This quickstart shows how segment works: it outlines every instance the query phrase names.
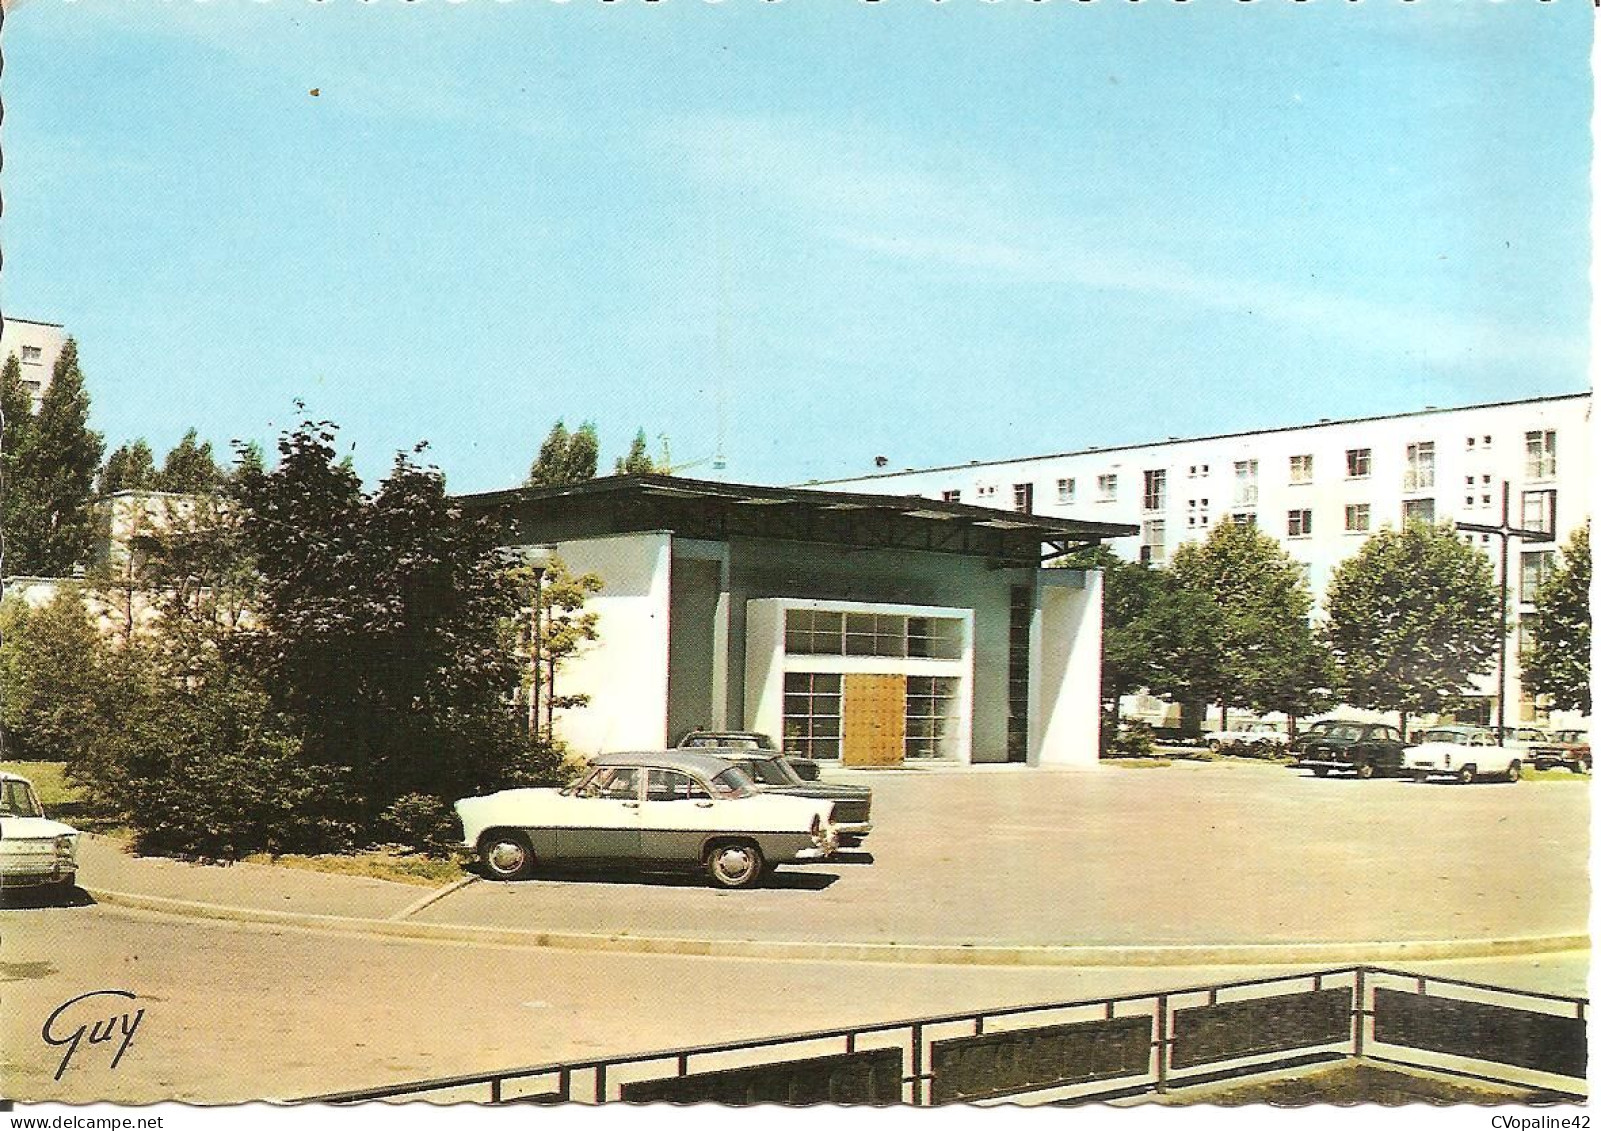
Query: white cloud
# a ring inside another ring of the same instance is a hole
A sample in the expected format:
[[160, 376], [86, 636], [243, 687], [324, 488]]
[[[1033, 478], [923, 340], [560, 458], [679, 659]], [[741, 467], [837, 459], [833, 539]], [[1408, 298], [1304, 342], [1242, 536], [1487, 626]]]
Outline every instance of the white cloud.
[[911, 150], [893, 140], [854, 128], [823, 129], [795, 119], [716, 117], [679, 125], [668, 140], [689, 156], [689, 170], [705, 182], [741, 192], [757, 192], [823, 238], [861, 253], [968, 272], [1002, 281], [1105, 290], [1185, 303], [1194, 308], [1267, 321], [1426, 365], [1452, 367], [1473, 363], [1532, 363], [1583, 370], [1587, 347], [1584, 340], [1419, 305], [1387, 303], [1349, 292], [1294, 286], [1241, 273], [1210, 270], [1135, 246], [1136, 231], [1116, 218], [1066, 216], [1057, 200], [1071, 198], [1059, 188], [1050, 201], [1012, 174], [964, 150]]

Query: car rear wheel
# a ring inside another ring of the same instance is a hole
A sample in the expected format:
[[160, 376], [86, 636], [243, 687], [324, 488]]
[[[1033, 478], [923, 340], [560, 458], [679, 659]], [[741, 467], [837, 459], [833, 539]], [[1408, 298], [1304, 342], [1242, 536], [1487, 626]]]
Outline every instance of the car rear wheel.
[[1216, 753], [1220, 752], [1223, 745], [1221, 741], [1214, 739], [1207, 741], [1207, 746], [1211, 752]]
[[480, 854], [485, 870], [490, 878], [507, 881], [525, 878], [531, 873], [534, 863], [534, 855], [531, 844], [523, 834], [509, 831], [497, 831], [485, 835], [480, 842]]
[[1365, 780], [1371, 779], [1375, 773], [1375, 768], [1371, 762], [1360, 762], [1356, 768], [1356, 775], [1358, 779]]
[[713, 883], [722, 888], [729, 889], [745, 888], [755, 884], [764, 871], [764, 862], [760, 850], [754, 843], [747, 841], [733, 841], [715, 844], [707, 854], [706, 865], [708, 873]]
[[1429, 775], [1425, 772], [1415, 772], [1412, 776], [1415, 783], [1420, 784], [1426, 784]]
[[1322, 766], [1317, 766], [1312, 768], [1313, 775], [1320, 778], [1326, 776], [1329, 772], [1328, 767]]
[[1458, 772], [1457, 777], [1459, 782], [1464, 785], [1471, 784], [1476, 780], [1476, 769], [1472, 766], [1464, 766]]
[[1506, 781], [1510, 783], [1517, 783], [1521, 778], [1521, 762], [1515, 758], [1509, 764], [1506, 774]]

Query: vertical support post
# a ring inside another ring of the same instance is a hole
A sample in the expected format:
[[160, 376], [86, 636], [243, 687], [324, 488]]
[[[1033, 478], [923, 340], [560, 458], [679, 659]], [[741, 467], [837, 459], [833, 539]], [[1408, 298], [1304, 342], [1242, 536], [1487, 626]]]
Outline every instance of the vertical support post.
[[923, 1102], [923, 1025], [914, 1023], [911, 1027], [911, 1054], [912, 1106], [921, 1106]]
[[1500, 547], [1500, 596], [1498, 652], [1497, 746], [1505, 747], [1507, 683], [1507, 653], [1509, 577], [1510, 486], [1508, 482], [1502, 481], [1502, 509]]
[[490, 1101], [491, 1105], [499, 1105], [502, 1101], [502, 1079], [498, 1077], [491, 1079], [491, 1090]]
[[543, 675], [541, 661], [544, 637], [543, 630], [543, 568], [535, 568], [534, 573], [534, 594], [531, 651], [532, 676], [530, 694], [530, 711], [529, 720], [531, 733], [537, 739], [541, 732], [540, 694]]
[[1167, 994], [1159, 994], [1156, 999], [1157, 1017], [1155, 1049], [1156, 1057], [1156, 1089], [1158, 1093], [1166, 1091], [1169, 1071], [1169, 1054], [1168, 1023], [1169, 1001]]
[[563, 1067], [558, 1074], [558, 1093], [560, 1100], [564, 1103], [569, 1102], [571, 1098], [571, 1070]]
[[595, 1067], [594, 1100], [595, 1104], [604, 1104], [606, 1100], [606, 1084], [607, 1080], [606, 1065], [602, 1064]]

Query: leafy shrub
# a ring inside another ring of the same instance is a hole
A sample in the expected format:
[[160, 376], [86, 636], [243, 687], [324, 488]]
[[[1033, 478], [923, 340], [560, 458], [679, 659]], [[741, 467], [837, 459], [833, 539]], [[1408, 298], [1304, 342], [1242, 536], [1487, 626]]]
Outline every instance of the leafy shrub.
[[418, 793], [410, 793], [400, 797], [390, 804], [380, 818], [380, 827], [398, 844], [432, 855], [445, 855], [460, 841], [460, 828], [451, 805], [440, 798]]
[[1123, 720], [1116, 734], [1103, 739], [1103, 756], [1108, 757], [1152, 757], [1155, 752], [1154, 732], [1149, 725], [1138, 719]]

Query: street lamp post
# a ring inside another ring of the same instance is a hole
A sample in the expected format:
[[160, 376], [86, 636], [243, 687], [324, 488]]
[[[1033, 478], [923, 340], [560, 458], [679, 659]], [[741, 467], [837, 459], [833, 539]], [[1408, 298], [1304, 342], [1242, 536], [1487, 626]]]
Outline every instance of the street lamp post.
[[1543, 540], [1553, 537], [1554, 532], [1533, 530], [1511, 526], [1510, 518], [1510, 485], [1502, 481], [1501, 522], [1497, 525], [1457, 522], [1457, 530], [1496, 536], [1499, 540], [1500, 560], [1500, 629], [1497, 664], [1497, 744], [1504, 747], [1506, 726], [1508, 610], [1509, 600], [1509, 544], [1512, 537]]
[[528, 724], [530, 733], [537, 738], [541, 730], [541, 686], [543, 678], [543, 667], [541, 660], [544, 639], [543, 622], [543, 578], [553, 559], [554, 549], [548, 546], [526, 546], [520, 550], [521, 562], [533, 572], [532, 620], [530, 642], [530, 668], [531, 674]]

